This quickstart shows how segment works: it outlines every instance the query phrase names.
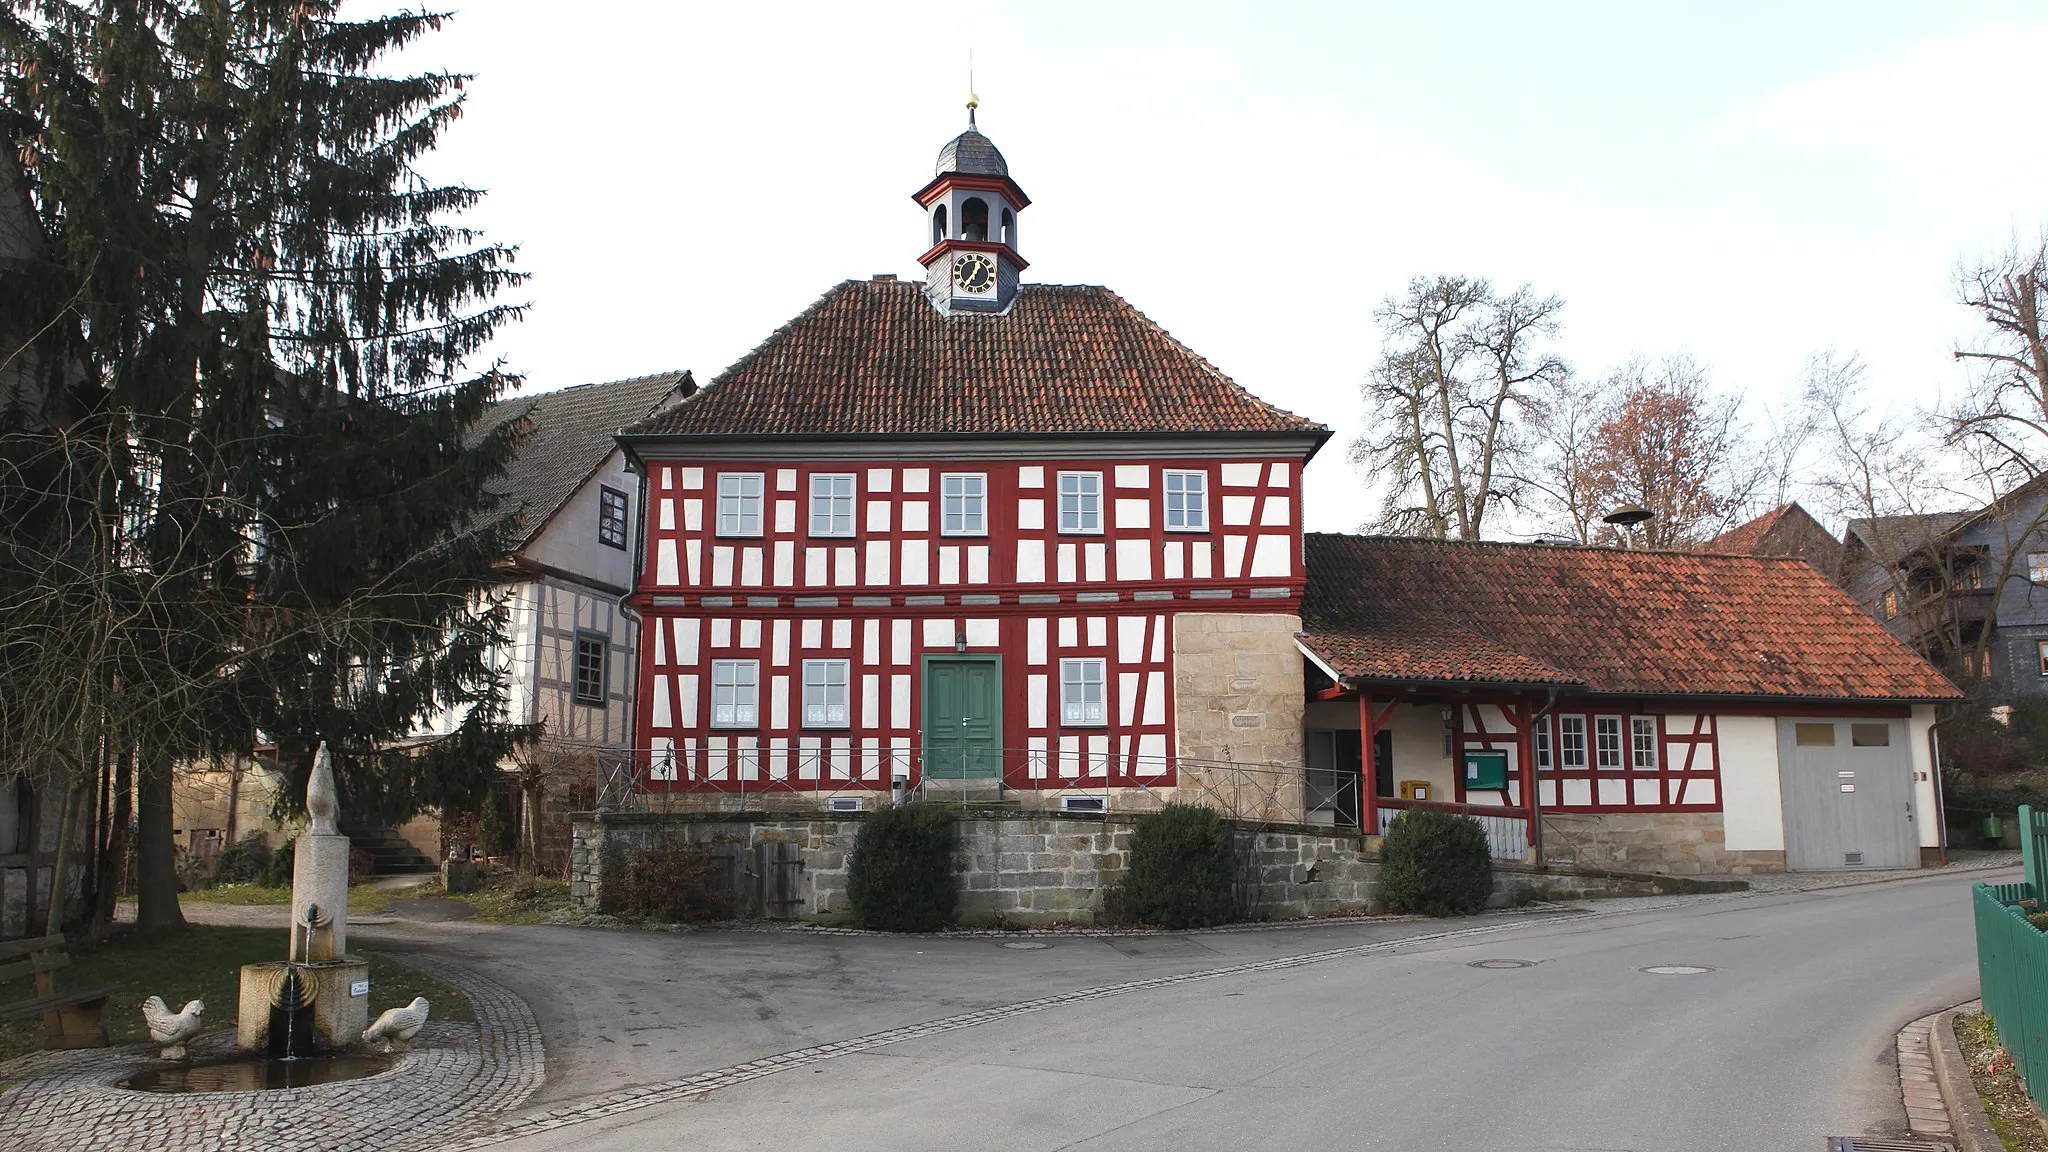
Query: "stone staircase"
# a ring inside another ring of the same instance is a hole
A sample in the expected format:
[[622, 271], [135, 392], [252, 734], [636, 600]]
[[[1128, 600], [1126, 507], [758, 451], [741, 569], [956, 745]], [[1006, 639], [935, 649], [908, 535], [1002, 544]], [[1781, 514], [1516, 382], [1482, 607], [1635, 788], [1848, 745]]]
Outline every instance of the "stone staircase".
[[375, 860], [372, 875], [379, 876], [429, 874], [438, 873], [438, 867], [434, 861], [410, 842], [399, 837], [393, 829], [372, 829], [351, 836], [351, 847], [369, 852]]

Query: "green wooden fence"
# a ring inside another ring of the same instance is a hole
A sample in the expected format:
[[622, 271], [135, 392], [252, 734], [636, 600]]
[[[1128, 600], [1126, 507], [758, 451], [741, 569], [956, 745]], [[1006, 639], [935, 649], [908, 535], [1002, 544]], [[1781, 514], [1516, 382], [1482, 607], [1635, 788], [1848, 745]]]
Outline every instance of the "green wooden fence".
[[2034, 1101], [2048, 1109], [2048, 933], [2034, 927], [2026, 918], [2028, 913], [2048, 908], [2048, 812], [2037, 813], [2023, 805], [2019, 811], [2027, 883], [1973, 886], [1973, 897], [1981, 992], [1986, 1011], [1995, 1021], [2000, 1042], [2012, 1055]]

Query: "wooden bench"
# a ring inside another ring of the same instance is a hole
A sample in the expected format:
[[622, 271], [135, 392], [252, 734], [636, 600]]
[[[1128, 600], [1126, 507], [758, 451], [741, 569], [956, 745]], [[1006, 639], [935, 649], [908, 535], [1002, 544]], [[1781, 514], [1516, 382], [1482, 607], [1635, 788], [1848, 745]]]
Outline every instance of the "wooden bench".
[[109, 1042], [101, 1015], [112, 989], [57, 993], [51, 973], [70, 964], [62, 934], [29, 939], [0, 942], [0, 986], [33, 976], [37, 997], [0, 1005], [0, 1022], [29, 1019], [40, 1016], [45, 1022], [47, 1048], [70, 1048], [106, 1047]]

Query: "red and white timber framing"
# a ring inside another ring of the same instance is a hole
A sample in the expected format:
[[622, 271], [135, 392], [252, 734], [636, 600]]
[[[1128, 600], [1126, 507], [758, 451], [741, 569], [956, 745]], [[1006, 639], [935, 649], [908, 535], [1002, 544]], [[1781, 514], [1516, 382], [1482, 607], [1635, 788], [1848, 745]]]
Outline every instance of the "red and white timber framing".
[[[817, 460], [666, 459], [646, 445], [646, 557], [632, 603], [643, 616], [637, 726], [644, 786], [653, 790], [888, 789], [893, 775], [923, 776], [926, 659], [966, 654], [999, 656], [1001, 779], [1012, 789], [1175, 783], [1173, 623], [1181, 612], [1299, 614], [1301, 601], [1300, 456], [998, 459]], [[847, 723], [837, 727], [805, 725], [802, 665], [809, 658], [848, 661]], [[755, 723], [720, 728], [712, 723], [712, 662], [754, 661], [759, 685]], [[1060, 661], [1102, 659], [1104, 723], [1088, 725], [1062, 722]], [[854, 478], [854, 526], [850, 536], [811, 533], [812, 479], [821, 476]], [[762, 492], [758, 535], [719, 533], [720, 478], [759, 476]], [[985, 522], [980, 533], [943, 532], [944, 477], [981, 476]], [[1067, 473], [1099, 477], [1099, 531], [1061, 531], [1058, 480]], [[1165, 474], [1198, 473], [1203, 479], [1204, 529], [1167, 529]]]

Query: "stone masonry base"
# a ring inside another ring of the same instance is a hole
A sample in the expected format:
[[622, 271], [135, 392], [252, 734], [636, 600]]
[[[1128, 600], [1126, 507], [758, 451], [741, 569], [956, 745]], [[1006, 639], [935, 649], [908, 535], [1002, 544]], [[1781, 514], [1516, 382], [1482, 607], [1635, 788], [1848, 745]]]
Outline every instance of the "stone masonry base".
[[1742, 875], [1786, 871], [1784, 851], [1727, 851], [1721, 812], [1632, 812], [1587, 814], [1545, 813], [1542, 821], [1545, 860], [1553, 866], [1605, 869], [1686, 876], [1707, 875]]

